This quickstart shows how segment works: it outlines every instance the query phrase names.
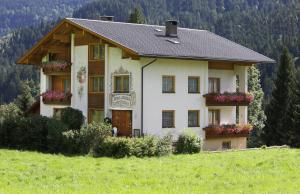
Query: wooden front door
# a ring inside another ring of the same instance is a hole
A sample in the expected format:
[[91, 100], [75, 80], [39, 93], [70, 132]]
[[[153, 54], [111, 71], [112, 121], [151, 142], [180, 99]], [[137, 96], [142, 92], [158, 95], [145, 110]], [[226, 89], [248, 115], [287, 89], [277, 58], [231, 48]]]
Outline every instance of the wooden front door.
[[112, 126], [117, 128], [118, 130], [117, 132], [118, 136], [132, 136], [132, 111], [124, 110], [113, 110], [112, 113]]

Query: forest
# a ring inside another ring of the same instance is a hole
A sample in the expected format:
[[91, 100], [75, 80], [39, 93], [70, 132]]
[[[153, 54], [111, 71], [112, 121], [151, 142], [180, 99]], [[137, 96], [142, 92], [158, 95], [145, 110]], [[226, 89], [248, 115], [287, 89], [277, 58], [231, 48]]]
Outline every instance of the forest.
[[[147, 0], [100, 0], [86, 3], [80, 7], [82, 1], [78, 0], [66, 1], [62, 1], [63, 6], [57, 6], [58, 1], [46, 6], [49, 11], [41, 11], [41, 9], [37, 9], [40, 1], [32, 0], [26, 2], [31, 9], [27, 12], [16, 11], [24, 4], [19, 1], [14, 1], [14, 7], [5, 0], [0, 7], [6, 12], [1, 12], [0, 17], [5, 17], [5, 23], [0, 23], [0, 32], [7, 32], [0, 40], [0, 104], [12, 101], [20, 92], [20, 83], [24, 80], [30, 80], [38, 86], [39, 73], [32, 67], [28, 66], [20, 66], [15, 64], [16, 59], [36, 42], [40, 38], [49, 31], [56, 22], [57, 18], [73, 15], [70, 12], [74, 11], [73, 16], [81, 18], [98, 19], [100, 15], [113, 15], [116, 21], [128, 21], [131, 12], [135, 7], [140, 7], [146, 23], [151, 24], [159, 24], [163, 25], [165, 20], [170, 19], [178, 19], [180, 27], [185, 27], [201, 29], [206, 29], [250, 48], [274, 59], [278, 61], [281, 52], [284, 46], [288, 47], [293, 56], [296, 65], [300, 65], [299, 58], [299, 50], [300, 24], [299, 20], [300, 12], [300, 0], [280, 0], [276, 1], [262, 0]], [[258, 66], [261, 72], [261, 82], [263, 90], [265, 94], [265, 102], [269, 101], [270, 95], [273, 87], [272, 80], [278, 64], [262, 64]], [[19, 25], [15, 23], [20, 18], [25, 19], [24, 27], [14, 28]], [[38, 19], [34, 19], [35, 15], [39, 15]], [[49, 22], [49, 17], [56, 18], [51, 20]], [[9, 9], [15, 10], [8, 13]], [[27, 15], [30, 19], [26, 19]], [[21, 13], [25, 15], [18, 15]]]

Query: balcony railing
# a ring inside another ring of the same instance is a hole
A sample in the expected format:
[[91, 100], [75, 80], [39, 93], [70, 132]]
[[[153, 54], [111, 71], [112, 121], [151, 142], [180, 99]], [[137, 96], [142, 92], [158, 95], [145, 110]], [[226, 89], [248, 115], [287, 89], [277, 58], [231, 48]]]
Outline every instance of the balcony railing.
[[212, 93], [204, 95], [204, 96], [206, 99], [206, 105], [209, 106], [247, 106], [252, 102], [254, 98], [252, 94], [248, 93], [238, 93], [240, 92], [232, 93], [226, 92], [224, 93]]
[[247, 137], [251, 131], [253, 127], [249, 124], [232, 124], [228, 125], [224, 125], [216, 126], [212, 125], [207, 127], [203, 129], [205, 131], [206, 139], [218, 138], [227, 137]]
[[41, 94], [44, 104], [48, 104], [65, 105], [70, 105], [71, 101], [72, 94], [69, 92], [52, 91], [48, 91], [42, 94]]
[[41, 65], [42, 68], [44, 73], [47, 74], [64, 73], [70, 73], [71, 71], [71, 63], [64, 61], [51, 61], [49, 62], [43, 62]]

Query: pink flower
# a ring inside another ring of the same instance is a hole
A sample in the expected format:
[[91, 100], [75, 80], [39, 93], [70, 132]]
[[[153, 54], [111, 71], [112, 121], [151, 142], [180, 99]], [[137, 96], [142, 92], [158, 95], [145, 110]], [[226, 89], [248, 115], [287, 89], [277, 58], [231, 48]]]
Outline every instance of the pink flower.
[[42, 94], [41, 95], [43, 99], [43, 101], [49, 101], [47, 102], [56, 101], [66, 101], [70, 100], [71, 96], [72, 96], [71, 93], [67, 92], [68, 93], [57, 91], [48, 91]]

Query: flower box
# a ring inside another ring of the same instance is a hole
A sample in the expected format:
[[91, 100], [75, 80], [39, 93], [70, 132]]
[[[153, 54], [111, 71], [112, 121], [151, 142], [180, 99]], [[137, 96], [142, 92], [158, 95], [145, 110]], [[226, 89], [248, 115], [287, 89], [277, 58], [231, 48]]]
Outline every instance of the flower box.
[[70, 73], [71, 71], [71, 63], [64, 61], [51, 61], [49, 62], [43, 62], [41, 65], [42, 68], [44, 73], [46, 74], [61, 73]]
[[253, 95], [249, 93], [237, 93], [239, 92], [233, 93], [226, 92], [222, 94], [218, 93], [212, 93], [204, 95], [204, 96], [206, 99], [206, 105], [209, 106], [248, 106], [254, 99]]
[[216, 138], [231, 137], [247, 137], [251, 131], [253, 127], [249, 124], [229, 124], [231, 125], [226, 125], [214, 126], [212, 125], [207, 127], [203, 129], [205, 131], [206, 139]]
[[54, 91], [48, 91], [42, 94], [41, 94], [44, 104], [54, 104], [69, 105], [71, 103], [71, 99], [72, 95], [70, 92], [64, 93], [66, 92]]

